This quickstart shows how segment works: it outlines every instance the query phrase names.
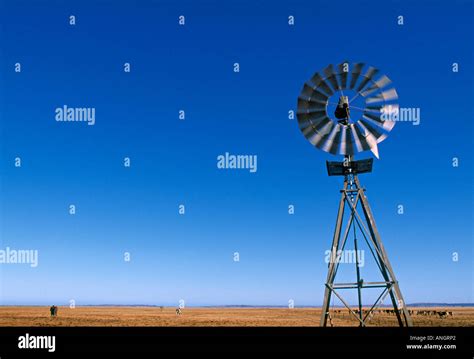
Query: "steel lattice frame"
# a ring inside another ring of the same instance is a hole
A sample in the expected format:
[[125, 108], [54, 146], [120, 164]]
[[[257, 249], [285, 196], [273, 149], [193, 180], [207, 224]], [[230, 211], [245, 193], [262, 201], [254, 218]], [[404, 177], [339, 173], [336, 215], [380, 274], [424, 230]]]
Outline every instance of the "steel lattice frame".
[[[357, 225], [365, 240], [378, 267], [384, 278], [384, 282], [363, 282], [360, 278], [357, 255], [357, 239], [354, 235], [354, 243], [356, 258], [357, 283], [334, 283], [339, 266], [338, 261], [330, 261], [327, 278], [320, 326], [326, 326], [329, 313], [329, 307], [332, 293], [336, 296], [359, 322], [359, 326], [366, 326], [373, 317], [374, 312], [389, 294], [399, 326], [412, 326], [412, 321], [407, 309], [396, 278], [383, 245], [364, 190], [361, 186], [356, 172], [345, 176], [343, 187], [341, 191], [341, 196], [331, 251], [333, 255], [340, 250], [344, 250], [351, 230]], [[384, 288], [372, 307], [364, 314], [362, 306], [362, 298], [361, 293], [363, 288]], [[358, 289], [358, 312], [355, 312], [338, 292], [339, 289]], [[343, 219], [346, 206], [351, 212], [343, 233]], [[358, 207], [362, 208], [363, 216], [358, 212]]]

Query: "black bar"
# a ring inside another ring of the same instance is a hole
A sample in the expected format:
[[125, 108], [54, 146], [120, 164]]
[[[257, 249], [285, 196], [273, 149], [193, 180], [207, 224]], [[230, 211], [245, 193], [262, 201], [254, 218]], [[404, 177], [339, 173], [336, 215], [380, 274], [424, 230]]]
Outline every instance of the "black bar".
[[[0, 331], [0, 358], [5, 359], [21, 356], [62, 356], [62, 354], [113, 353], [156, 353], [171, 352], [175, 353], [218, 352], [267, 352], [290, 353], [302, 352], [309, 353], [326, 353], [330, 352], [345, 353], [363, 352], [368, 353], [398, 353], [404, 356], [429, 357], [455, 357], [462, 353], [469, 353], [468, 357], [472, 358], [474, 328], [447, 327], [387, 328], [383, 327], [363, 328], [326, 328], [314, 327], [300, 328], [280, 327], [276, 328], [266, 327], [180, 327], [113, 327], [109, 328], [95, 327], [49, 327], [45, 328], [3, 327]], [[55, 351], [50, 353], [47, 349], [18, 349], [19, 338], [27, 333], [31, 336], [55, 336]], [[456, 349], [407, 349], [407, 345], [456, 345]], [[410, 337], [425, 337], [424, 341], [410, 339]]]

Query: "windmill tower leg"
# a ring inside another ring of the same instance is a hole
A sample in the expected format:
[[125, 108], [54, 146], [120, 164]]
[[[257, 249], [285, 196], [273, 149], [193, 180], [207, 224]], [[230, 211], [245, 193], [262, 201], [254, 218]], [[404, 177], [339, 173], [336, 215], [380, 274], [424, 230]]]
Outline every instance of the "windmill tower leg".
[[[329, 261], [328, 272], [326, 283], [324, 298], [320, 323], [320, 326], [326, 326], [329, 313], [329, 309], [331, 296], [331, 290], [335, 275], [336, 271], [336, 263], [332, 259]], [[341, 191], [341, 195], [335, 229], [332, 243], [331, 252], [331, 256], [336, 254], [339, 247], [342, 224], [343, 216], [344, 218], [345, 198], [346, 194], [345, 193], [348, 183], [347, 176], [344, 181], [343, 189]]]
[[376, 248], [382, 274], [386, 282], [392, 282], [393, 284], [389, 290], [389, 292], [398, 322], [400, 326], [412, 326], [413, 324], [405, 304], [400, 288], [382, 242], [371, 210], [366, 196], [361, 187], [357, 175], [354, 176], [354, 181], [357, 187], [361, 192], [361, 204], [370, 234], [374, 241], [374, 245]]

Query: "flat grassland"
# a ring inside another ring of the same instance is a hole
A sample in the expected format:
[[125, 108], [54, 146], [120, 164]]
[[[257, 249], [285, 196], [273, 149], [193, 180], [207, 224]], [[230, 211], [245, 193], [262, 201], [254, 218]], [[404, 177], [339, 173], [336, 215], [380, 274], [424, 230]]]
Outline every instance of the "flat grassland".
[[[49, 307], [31, 306], [2, 306], [0, 310], [0, 326], [23, 326], [27, 327], [58, 326], [68, 327], [73, 326], [84, 326], [88, 327], [99, 326], [140, 326], [163, 327], [169, 326], [202, 327], [229, 326], [301, 326], [308, 327], [319, 326], [321, 308], [296, 308], [292, 309], [278, 308], [184, 308], [181, 315], [176, 314], [175, 308], [167, 307], [123, 307], [103, 306], [77, 307], [73, 309], [66, 307], [59, 307], [57, 317], [50, 317]], [[443, 318], [438, 315], [424, 315], [418, 314], [412, 315], [414, 326], [474, 326], [474, 308], [470, 307], [440, 308], [418, 308], [411, 308], [416, 311], [443, 311], [453, 313]], [[333, 326], [357, 326], [357, 321], [349, 315], [348, 310], [342, 310], [338, 313], [332, 313], [331, 319]], [[397, 326], [396, 317], [392, 314], [376, 313], [371, 321], [369, 326]]]

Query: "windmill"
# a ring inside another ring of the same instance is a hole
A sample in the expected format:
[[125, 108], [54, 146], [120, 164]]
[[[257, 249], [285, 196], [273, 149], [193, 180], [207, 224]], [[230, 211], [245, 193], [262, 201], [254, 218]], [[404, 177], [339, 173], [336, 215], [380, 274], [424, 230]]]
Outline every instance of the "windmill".
[[[379, 159], [378, 144], [384, 140], [395, 124], [391, 116], [398, 113], [398, 95], [389, 78], [379, 72], [376, 68], [360, 63], [351, 64], [347, 61], [337, 65], [329, 65], [319, 73], [315, 73], [304, 85], [298, 100], [297, 118], [300, 130], [309, 142], [317, 148], [334, 155], [344, 156], [344, 161], [326, 161], [328, 176], [342, 176], [344, 179], [330, 254], [320, 326], [327, 326], [330, 315], [330, 303], [333, 296], [339, 299], [361, 326], [367, 326], [383, 301], [389, 295], [399, 326], [412, 326], [412, 322], [393, 270], [385, 250], [363, 187], [357, 175], [372, 172], [373, 158], [354, 160], [354, 154], [370, 150]], [[350, 246], [351, 241], [355, 249], [355, 281], [341, 283], [335, 282], [340, 267], [339, 254]], [[381, 275], [381, 281], [365, 281], [362, 276], [358, 248], [360, 243], [364, 243], [369, 250]], [[378, 289], [380, 294], [369, 309], [363, 309], [363, 290]], [[352, 308], [342, 293], [355, 289], [357, 296], [357, 309]], [[344, 220], [346, 209], [348, 209], [348, 218]]]

